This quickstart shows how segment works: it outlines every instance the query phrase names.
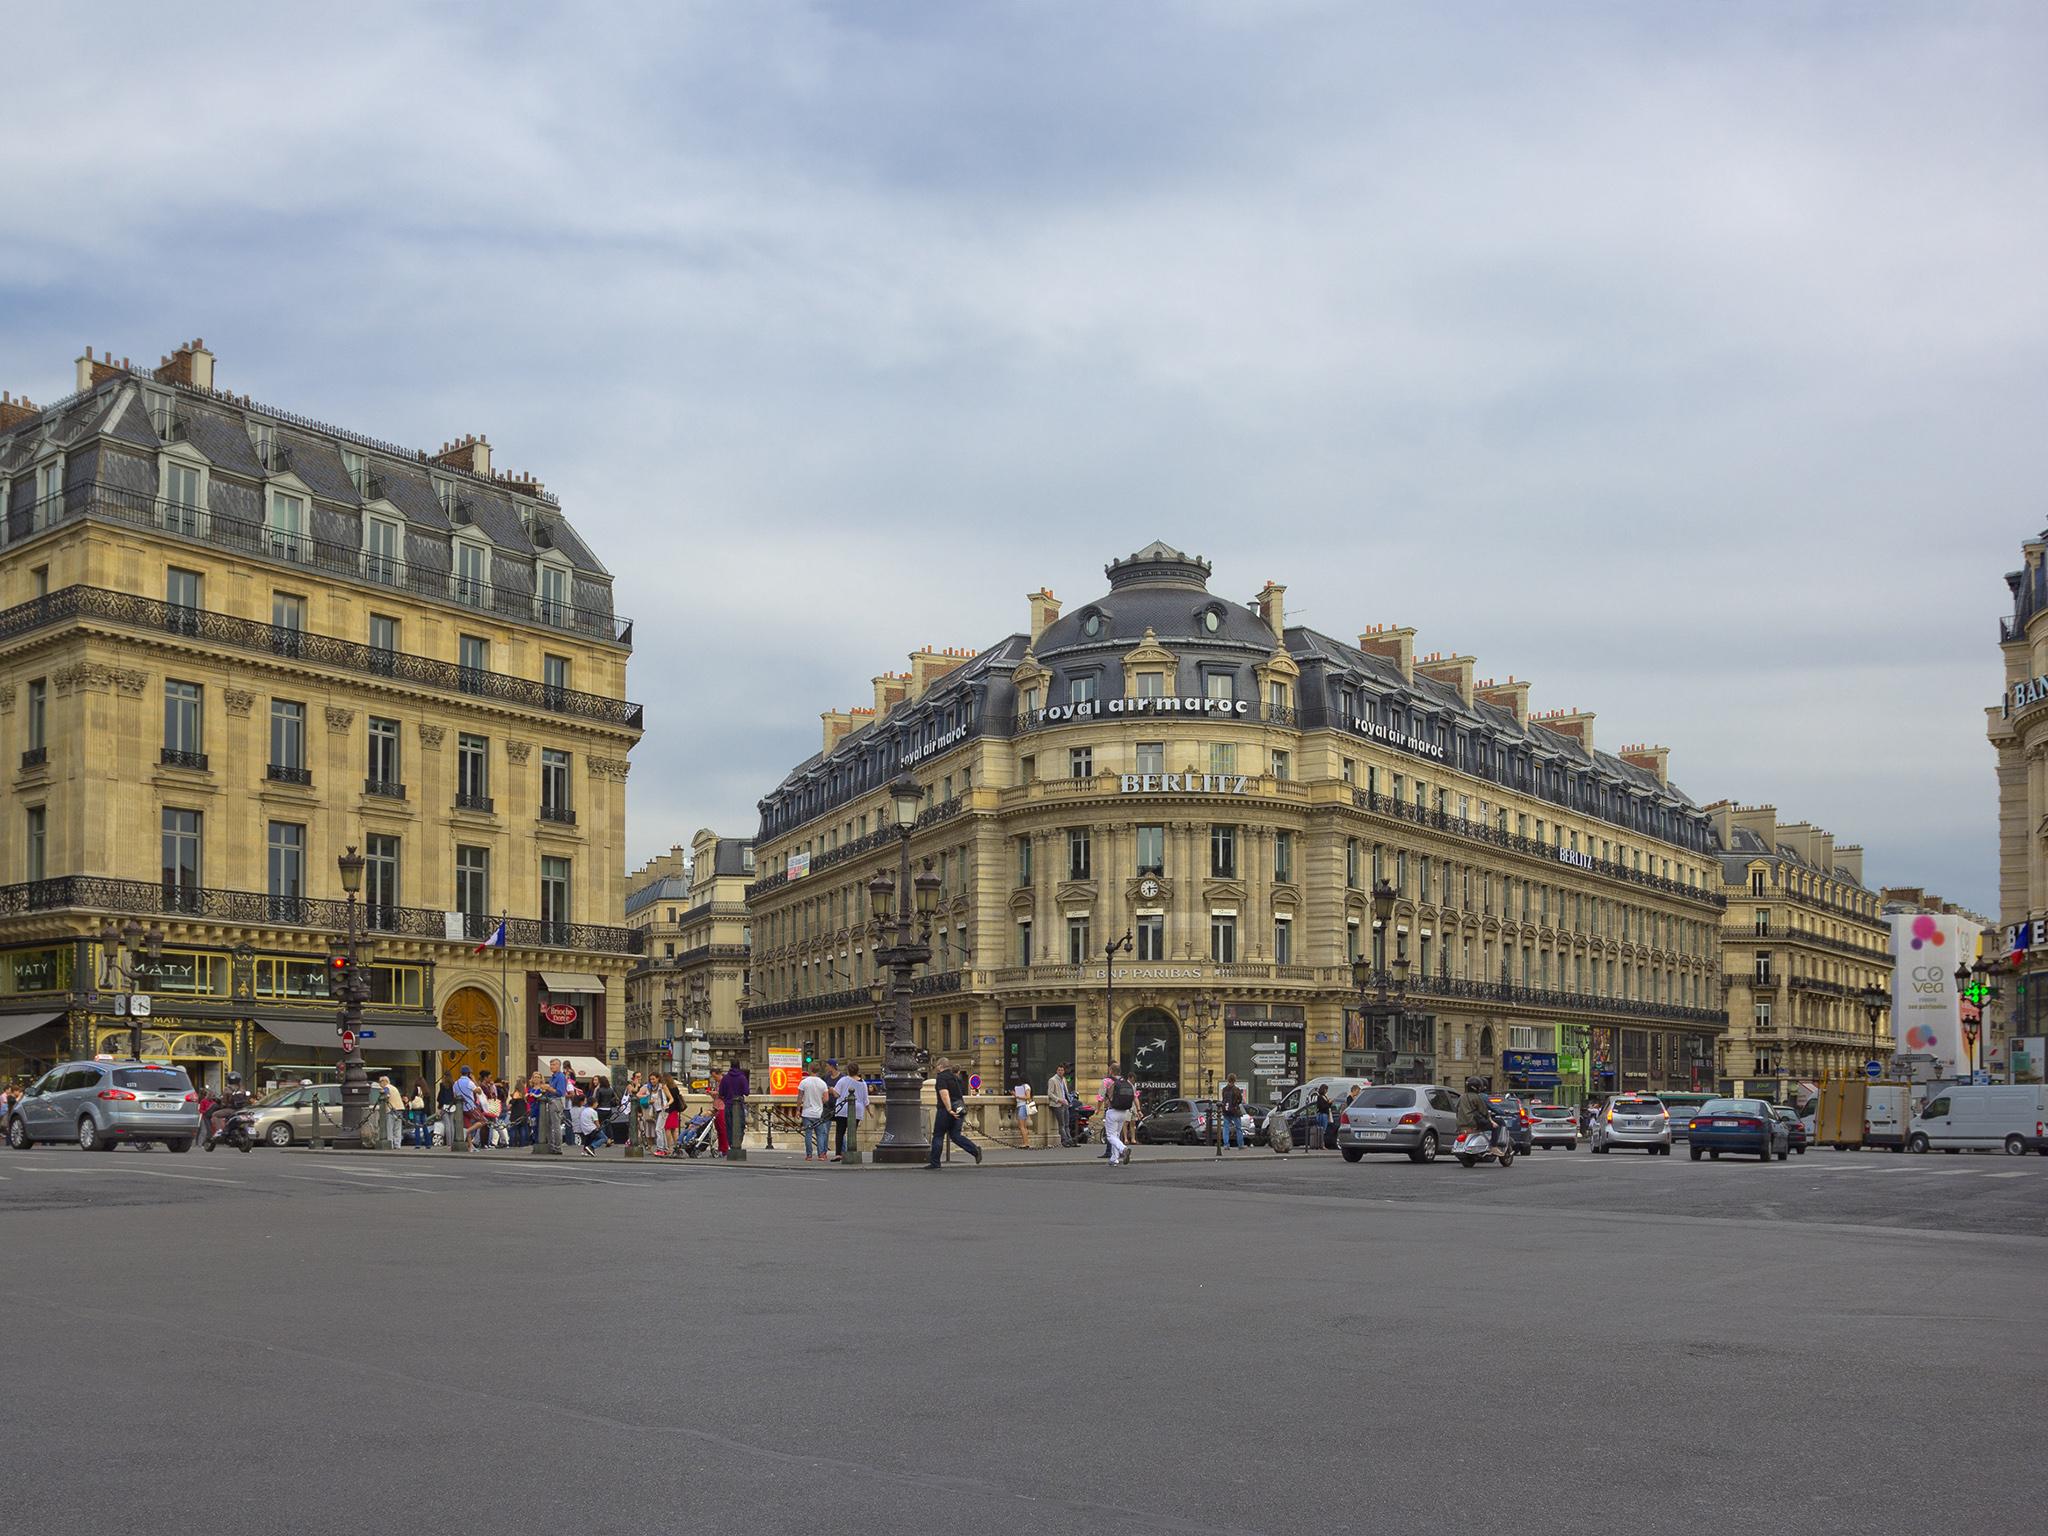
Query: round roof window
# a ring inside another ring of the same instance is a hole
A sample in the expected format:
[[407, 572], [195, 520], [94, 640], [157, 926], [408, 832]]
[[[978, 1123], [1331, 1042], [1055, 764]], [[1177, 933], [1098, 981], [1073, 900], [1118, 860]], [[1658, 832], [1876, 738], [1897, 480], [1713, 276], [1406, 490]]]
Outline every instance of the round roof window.
[[1211, 634], [1219, 630], [1221, 622], [1221, 614], [1214, 609], [1204, 610], [1200, 617], [1200, 622], [1203, 629]]
[[1104, 625], [1102, 617], [1099, 613], [1091, 613], [1084, 618], [1082, 628], [1084, 635], [1089, 638], [1095, 638], [1102, 633]]

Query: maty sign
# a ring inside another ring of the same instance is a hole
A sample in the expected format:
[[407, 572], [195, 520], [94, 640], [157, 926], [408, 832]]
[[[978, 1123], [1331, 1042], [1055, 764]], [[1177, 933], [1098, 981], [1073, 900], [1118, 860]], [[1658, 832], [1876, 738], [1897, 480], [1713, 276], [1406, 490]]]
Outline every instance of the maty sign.
[[574, 1005], [550, 1003], [540, 1006], [540, 1015], [548, 1023], [559, 1026], [565, 1026], [575, 1023], [578, 1017], [578, 1010]]

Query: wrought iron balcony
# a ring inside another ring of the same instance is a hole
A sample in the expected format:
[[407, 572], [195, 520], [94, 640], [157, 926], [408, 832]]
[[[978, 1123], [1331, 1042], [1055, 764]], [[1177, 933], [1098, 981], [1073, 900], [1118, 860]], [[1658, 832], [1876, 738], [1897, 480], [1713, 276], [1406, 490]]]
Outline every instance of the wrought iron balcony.
[[301, 766], [284, 765], [273, 763], [266, 766], [266, 778], [271, 781], [309, 787], [312, 782], [311, 769]]
[[198, 771], [207, 771], [209, 766], [207, 754], [203, 752], [187, 751], [166, 747], [160, 750], [160, 764], [164, 766], [188, 769]]
[[492, 796], [458, 792], [455, 797], [455, 809], [464, 810], [494, 815], [494, 802]]
[[543, 804], [540, 808], [540, 820], [569, 825], [574, 825], [576, 821], [576, 814], [574, 810], [567, 807]]
[[20, 765], [21, 771], [26, 772], [46, 765], [48, 760], [48, 750], [46, 746], [35, 746], [22, 751]]
[[[0, 915], [64, 911], [150, 915], [175, 914], [233, 924], [283, 923], [331, 933], [347, 931], [347, 903], [337, 900], [272, 896], [266, 893], [77, 875], [0, 886]], [[513, 947], [555, 947], [599, 953], [638, 954], [644, 951], [645, 934], [632, 928], [513, 917], [507, 921], [507, 944]], [[370, 929], [437, 941], [448, 939], [448, 913], [438, 909], [417, 909], [370, 901], [359, 907]], [[463, 942], [471, 944], [496, 929], [497, 917], [487, 915], [465, 920]]]
[[0, 639], [9, 639], [79, 619], [92, 619], [158, 632], [171, 631], [205, 641], [214, 648], [266, 655], [286, 654], [309, 664], [478, 696], [638, 730], [642, 729], [643, 707], [628, 701], [548, 686], [533, 681], [317, 634], [180, 606], [102, 588], [73, 585], [0, 611]]
[[403, 800], [407, 798], [407, 787], [403, 782], [379, 780], [365, 778], [364, 783], [364, 795]]

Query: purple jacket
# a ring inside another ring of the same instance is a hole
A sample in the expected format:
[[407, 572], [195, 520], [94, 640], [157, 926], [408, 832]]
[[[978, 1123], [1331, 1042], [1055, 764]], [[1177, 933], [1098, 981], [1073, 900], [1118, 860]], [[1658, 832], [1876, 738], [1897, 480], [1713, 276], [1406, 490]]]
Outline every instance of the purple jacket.
[[720, 1080], [719, 1095], [722, 1101], [729, 1102], [747, 1097], [750, 1089], [750, 1082], [747, 1073], [735, 1065]]

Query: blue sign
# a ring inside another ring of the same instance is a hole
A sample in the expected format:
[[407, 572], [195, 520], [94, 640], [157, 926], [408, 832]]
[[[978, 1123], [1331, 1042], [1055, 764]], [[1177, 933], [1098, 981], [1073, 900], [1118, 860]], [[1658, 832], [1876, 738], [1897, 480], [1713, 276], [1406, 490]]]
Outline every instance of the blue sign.
[[1974, 1085], [1987, 1086], [1992, 1083], [1992, 1074], [1987, 1070], [1979, 1069], [1973, 1073], [1972, 1080]]
[[356, 1032], [358, 1040], [364, 1040], [376, 1038], [376, 1031], [373, 1029], [360, 1029]]
[[1553, 1052], [1544, 1052], [1511, 1050], [1503, 1053], [1503, 1065], [1508, 1076], [1530, 1086], [1545, 1087], [1556, 1086], [1560, 1081], [1557, 1055]]
[[1881, 1077], [1885, 1066], [1881, 1061], [1873, 1059], [1865, 1063], [1864, 1070], [1867, 1077], [1874, 1079]]

